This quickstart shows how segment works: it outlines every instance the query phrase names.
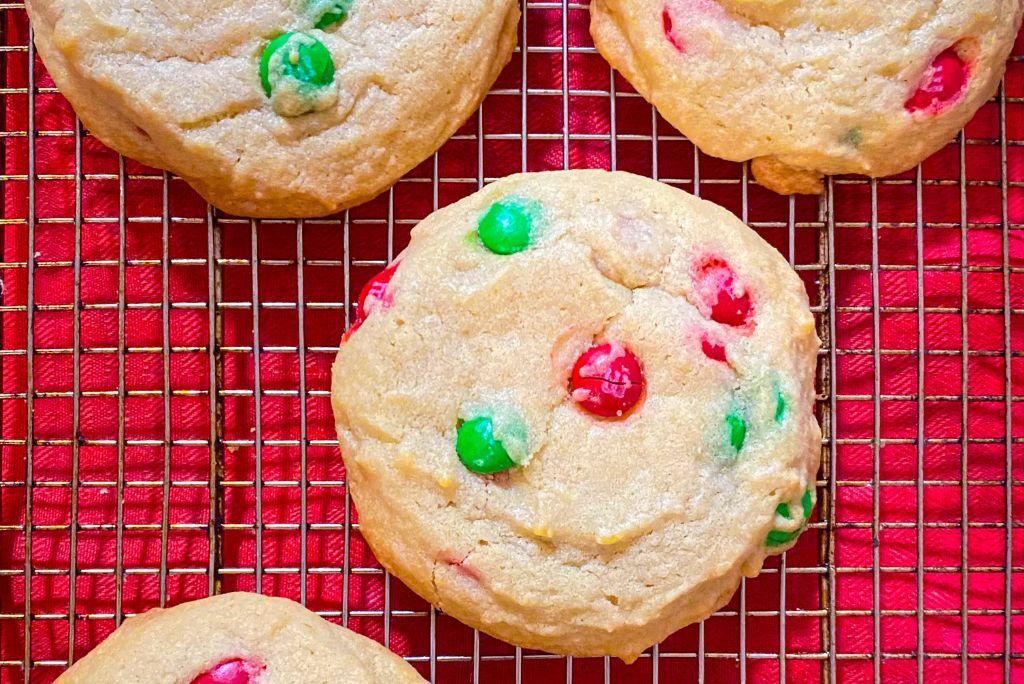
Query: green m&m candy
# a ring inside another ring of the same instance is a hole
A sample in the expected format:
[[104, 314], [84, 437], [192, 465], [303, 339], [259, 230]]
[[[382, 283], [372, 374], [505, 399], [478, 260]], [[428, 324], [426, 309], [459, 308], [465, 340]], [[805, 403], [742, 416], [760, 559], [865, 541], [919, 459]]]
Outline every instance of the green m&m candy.
[[303, 33], [289, 32], [279, 36], [269, 43], [263, 53], [260, 65], [260, 76], [265, 93], [271, 97], [275, 85], [283, 79], [289, 78], [312, 87], [326, 87], [333, 82], [335, 69], [331, 54], [323, 43], [311, 36]]
[[776, 396], [774, 415], [774, 419], [776, 423], [781, 423], [784, 419], [788, 411], [788, 405], [785, 397], [780, 389], [777, 387], [775, 392]]
[[523, 251], [530, 246], [539, 212], [536, 203], [525, 199], [510, 197], [493, 204], [480, 220], [478, 226], [478, 236], [485, 247], [496, 254], [509, 255]]
[[728, 439], [730, 445], [734, 451], [738, 452], [743, 448], [746, 438], [748, 427], [746, 419], [743, 413], [740, 409], [734, 409], [727, 414], [725, 420]]
[[[767, 547], [775, 547], [787, 544], [796, 539], [802, 532], [812, 513], [813, 505], [812, 490], [808, 489], [801, 499], [801, 524], [795, 529], [790, 531], [774, 529], [767, 535], [766, 542]], [[776, 510], [776, 514], [788, 520], [793, 520], [793, 515], [789, 503], [781, 503]]]
[[307, 112], [324, 110], [336, 102], [336, 96], [330, 88], [334, 81], [335, 69], [331, 53], [322, 42], [307, 33], [289, 32], [279, 36], [269, 43], [264, 50], [260, 62], [260, 78], [265, 93], [272, 101], [275, 111], [284, 116], [296, 116]]
[[342, 24], [347, 19], [354, 0], [312, 0], [309, 9], [311, 15], [317, 18], [315, 22], [315, 27], [319, 29], [326, 29], [336, 25]]
[[457, 428], [456, 451], [461, 462], [472, 472], [483, 474], [493, 474], [513, 468], [516, 464], [511, 458], [503, 443], [494, 435], [494, 422], [491, 417], [481, 416], [461, 423]]

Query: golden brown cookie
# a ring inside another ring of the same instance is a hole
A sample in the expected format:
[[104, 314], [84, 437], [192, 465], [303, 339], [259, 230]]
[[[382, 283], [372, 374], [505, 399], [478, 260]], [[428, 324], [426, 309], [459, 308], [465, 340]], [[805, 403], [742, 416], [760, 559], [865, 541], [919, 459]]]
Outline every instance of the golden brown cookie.
[[569, 171], [512, 176], [432, 215], [414, 228], [409, 248], [360, 296], [358, 326], [347, 334], [333, 369], [333, 403], [342, 451], [362, 533], [386, 568], [449, 615], [514, 644], [572, 655], [613, 655], [629, 660], [687, 623], [703, 619], [729, 599], [743, 575], [757, 575], [766, 556], [789, 548], [812, 513], [821, 434], [813, 413], [817, 337], [803, 284], [780, 254], [728, 211], [659, 182], [624, 173]]
[[249, 593], [230, 593], [182, 604], [168, 609], [154, 609], [128, 620], [109, 637], [57, 679], [62, 684], [296, 684], [416, 684], [424, 681], [409, 664], [376, 642], [327, 621], [290, 600]]
[[28, 0], [38, 50], [55, 81], [90, 131], [119, 152], [182, 176], [213, 205], [238, 215], [303, 217], [325, 215], [371, 199], [436, 150], [477, 107], [513, 51], [519, 13], [517, 0], [179, 0], [170, 4], [161, 0]]
[[877, 177], [908, 170], [950, 141], [996, 90], [1021, 22], [1022, 0], [593, 0], [591, 32], [599, 50], [661, 114], [706, 153], [734, 161], [754, 160], [753, 172], [760, 183], [780, 193], [820, 193], [824, 174], [856, 173]]

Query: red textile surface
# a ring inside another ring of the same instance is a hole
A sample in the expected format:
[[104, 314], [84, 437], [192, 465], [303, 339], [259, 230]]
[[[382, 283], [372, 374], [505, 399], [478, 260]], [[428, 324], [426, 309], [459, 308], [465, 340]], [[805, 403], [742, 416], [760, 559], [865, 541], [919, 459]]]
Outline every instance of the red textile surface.
[[[88, 135], [81, 138], [81, 176], [76, 176], [75, 118], [39, 63], [35, 63], [35, 199], [32, 337], [28, 334], [29, 182], [27, 24], [21, 9], [4, 9], [4, 181], [0, 507], [0, 682], [22, 681], [28, 611], [32, 681], [51, 681], [72, 652], [79, 658], [114, 628], [118, 595], [125, 614], [203, 596], [211, 589], [211, 552], [219, 590], [257, 589], [298, 599], [303, 581], [308, 606], [388, 644], [441, 683], [472, 680], [474, 632], [441, 614], [433, 623], [427, 605], [396, 581], [387, 582], [355, 529], [346, 555], [344, 469], [333, 441], [328, 391], [331, 354], [345, 324], [345, 304], [405, 241], [414, 222], [440, 206], [476, 190], [477, 182], [525, 169], [612, 167], [659, 177], [733, 209], [794, 261], [806, 281], [826, 339], [821, 388], [828, 446], [816, 523], [782, 564], [776, 559], [714, 618], [679, 632], [632, 666], [596, 659], [541, 658], [481, 635], [478, 666], [482, 682], [527, 681], [565, 681], [568, 666], [577, 682], [624, 681], [755, 680], [821, 681], [833, 665], [840, 681], [869, 681], [877, 672], [889, 682], [913, 681], [920, 665], [926, 678], [1024, 681], [1024, 459], [1008, 456], [1009, 443], [1020, 449], [1024, 287], [1024, 65], [1016, 58], [1010, 65], [1004, 101], [988, 104], [967, 128], [965, 145], [951, 144], [914, 173], [877, 183], [837, 181], [830, 218], [812, 197], [788, 201], [747, 183], [742, 166], [699, 155], [617, 76], [609, 98], [609, 66], [591, 48], [585, 6], [537, 4], [526, 13], [527, 64], [518, 53], [482, 109], [441, 151], [386, 194], [342, 219], [256, 223], [213, 215], [187, 186], [128, 160], [125, 165], [124, 412], [119, 413], [119, 158]], [[118, 455], [123, 468], [123, 543], [118, 554]], [[34, 398], [31, 458], [26, 443], [30, 357]], [[26, 500], [31, 500], [30, 575], [26, 580]], [[303, 436], [308, 486], [304, 519], [300, 485]], [[211, 454], [223, 464], [211, 487]], [[222, 439], [209, 443], [220, 410]], [[76, 242], [76, 201], [81, 208], [80, 242]], [[302, 520], [308, 525], [302, 571]], [[208, 269], [212, 233], [216, 268]], [[1003, 655], [1008, 632], [1014, 657]]]

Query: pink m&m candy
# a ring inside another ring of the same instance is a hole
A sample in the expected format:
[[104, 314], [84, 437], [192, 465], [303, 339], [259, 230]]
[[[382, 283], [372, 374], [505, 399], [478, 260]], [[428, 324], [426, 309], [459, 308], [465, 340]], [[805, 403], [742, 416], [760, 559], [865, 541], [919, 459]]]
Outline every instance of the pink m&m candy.
[[724, 325], [737, 327], [746, 325], [752, 316], [752, 304], [750, 295], [739, 281], [734, 272], [725, 261], [717, 258], [709, 258], [697, 267], [694, 276], [694, 285], [697, 295], [706, 309], [706, 314], [713, 320]]
[[935, 58], [926, 73], [922, 82], [916, 91], [905, 103], [905, 108], [911, 113], [925, 111], [937, 113], [951, 104], [962, 95], [966, 88], [969, 73], [967, 65], [954, 48], [949, 48]]
[[258, 675], [266, 668], [262, 665], [249, 660], [237, 659], [232, 659], [220, 663], [192, 680], [192, 684], [251, 684], [257, 681]]
[[598, 416], [610, 418], [624, 416], [638, 403], [644, 393], [645, 379], [640, 362], [632, 352], [616, 343], [605, 343], [591, 347], [578, 358], [572, 370], [570, 382], [570, 397], [583, 409]]

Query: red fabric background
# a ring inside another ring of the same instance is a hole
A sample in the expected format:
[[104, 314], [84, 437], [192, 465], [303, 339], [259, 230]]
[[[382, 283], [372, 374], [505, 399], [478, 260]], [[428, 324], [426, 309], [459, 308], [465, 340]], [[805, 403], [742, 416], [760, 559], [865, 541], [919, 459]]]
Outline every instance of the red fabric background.
[[[19, 8], [3, 11], [3, 259], [0, 505], [0, 682], [22, 681], [27, 590], [30, 584], [31, 681], [51, 681], [72, 653], [79, 658], [114, 628], [119, 591], [124, 614], [204, 596], [210, 590], [211, 525], [220, 541], [213, 576], [222, 591], [253, 588], [298, 599], [304, 585], [308, 606], [384, 642], [441, 682], [482, 681], [579, 681], [728, 681], [823, 680], [832, 664], [840, 681], [896, 681], [927, 678], [1024, 681], [1024, 460], [1014, 455], [1009, 484], [1010, 444], [1020, 450], [1024, 288], [1024, 66], [1016, 56], [1009, 67], [1004, 100], [988, 104], [957, 141], [913, 173], [873, 185], [857, 178], [835, 182], [830, 222], [812, 197], [791, 202], [747, 183], [743, 167], [698, 154], [617, 76], [609, 98], [610, 68], [591, 48], [584, 5], [535, 4], [526, 13], [527, 60], [518, 52], [481, 110], [438, 154], [381, 197], [341, 218], [296, 223], [207, 217], [207, 208], [185, 184], [128, 160], [124, 185], [126, 276], [122, 579], [117, 575], [119, 158], [88, 135], [81, 138], [81, 175], [76, 175], [75, 118], [36, 62], [33, 340], [28, 339], [29, 180], [27, 21]], [[331, 436], [329, 366], [355, 292], [406, 242], [410, 227], [433, 209], [474, 191], [480, 182], [521, 170], [614, 166], [672, 182], [734, 210], [792, 259], [806, 280], [826, 340], [821, 387], [827, 441], [816, 522], [782, 564], [777, 559], [718, 615], [675, 635], [634, 665], [523, 653], [438, 615], [396, 581], [387, 581], [354, 528], [346, 555], [344, 470]], [[29, 356], [34, 393], [31, 460], [26, 445]], [[32, 497], [30, 582], [26, 581], [25, 503]], [[221, 511], [211, 519], [210, 454], [224, 463], [212, 491]], [[223, 432], [211, 447], [211, 406], [223, 405]], [[213, 230], [218, 291], [210, 287], [208, 236]], [[300, 485], [303, 436], [308, 486], [304, 519]], [[918, 573], [918, 483], [925, 526]], [[1003, 654], [1007, 620], [1012, 618], [1012, 659]], [[306, 522], [305, 574], [300, 570], [302, 520]], [[222, 370], [211, 395], [211, 361]], [[1012, 581], [1010, 617], [1005, 613], [1007, 580]], [[210, 351], [212, 298], [214, 309], [215, 354]], [[918, 349], [926, 350], [920, 379]]]

